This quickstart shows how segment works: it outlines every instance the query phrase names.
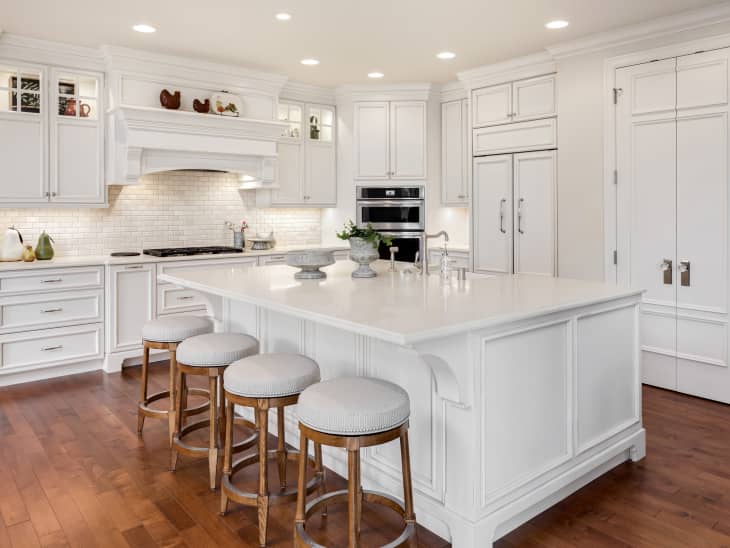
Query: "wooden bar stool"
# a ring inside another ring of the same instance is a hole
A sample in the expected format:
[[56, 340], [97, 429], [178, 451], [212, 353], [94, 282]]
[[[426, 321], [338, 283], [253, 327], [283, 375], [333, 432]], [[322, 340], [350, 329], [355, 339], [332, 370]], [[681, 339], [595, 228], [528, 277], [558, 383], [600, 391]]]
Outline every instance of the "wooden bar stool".
[[[176, 316], [156, 319], [145, 323], [142, 330], [143, 345], [141, 391], [138, 406], [138, 434], [142, 433], [145, 417], [167, 419], [169, 440], [171, 445], [176, 420], [175, 395], [176, 353], [178, 345], [186, 338], [212, 332], [215, 324], [208, 318], [195, 316]], [[149, 349], [161, 349], [169, 351], [169, 389], [148, 396]], [[150, 403], [165, 398], [169, 398], [169, 405], [167, 410], [150, 408]], [[191, 415], [204, 412], [208, 406], [207, 402], [194, 408], [185, 410], [186, 414]], [[208, 396], [208, 391], [199, 389], [191, 389], [191, 394]]]
[[[195, 457], [207, 457], [209, 464], [209, 482], [211, 490], [215, 490], [217, 469], [218, 452], [225, 437], [223, 430], [225, 423], [223, 373], [226, 367], [237, 360], [258, 353], [258, 340], [250, 335], [230, 333], [211, 333], [188, 338], [179, 345], [177, 351], [178, 366], [177, 379], [177, 408], [184, 409], [187, 405], [187, 396], [193, 391], [187, 385], [187, 375], [208, 377], [209, 407], [209, 418], [185, 425], [185, 413], [178, 413], [171, 450], [171, 470], [175, 472], [178, 455], [182, 454]], [[184, 441], [185, 436], [204, 427], [209, 427], [209, 442], [207, 446], [196, 446]], [[220, 402], [220, 414], [217, 414], [218, 402]]]
[[[416, 546], [416, 522], [413, 503], [408, 434], [410, 407], [408, 394], [401, 387], [386, 381], [364, 377], [344, 377], [312, 385], [301, 393], [298, 405], [300, 436], [300, 452], [306, 455], [309, 439], [316, 444], [346, 448], [348, 458], [348, 488], [322, 495], [305, 505], [306, 497], [303, 487], [306, 469], [301, 461], [299, 468], [299, 494], [297, 500], [294, 534], [294, 547], [321, 547], [306, 533], [306, 521], [319, 509], [328, 505], [346, 502], [348, 506], [348, 548], [358, 548], [360, 544], [362, 502], [381, 504], [399, 513], [405, 522], [405, 527], [397, 539], [386, 545], [387, 547]], [[360, 449], [386, 443], [396, 439], [400, 440], [404, 497], [404, 503], [386, 494], [363, 490], [361, 484]]]
[[[259, 530], [259, 542], [262, 547], [266, 545], [269, 506], [296, 500], [297, 489], [287, 490], [286, 471], [287, 460], [299, 460], [301, 468], [305, 474], [307, 461], [315, 469], [315, 475], [305, 487], [305, 480], [300, 481], [299, 491], [305, 490], [310, 493], [320, 486], [323, 490], [324, 475], [320, 447], [316, 446], [314, 459], [309, 458], [306, 452], [288, 451], [285, 442], [285, 424], [284, 407], [296, 404], [302, 390], [320, 380], [319, 366], [313, 360], [298, 354], [272, 353], [253, 356], [241, 360], [231, 365], [224, 373], [226, 406], [226, 435], [223, 476], [221, 482], [221, 515], [227, 512], [229, 499], [244, 505], [257, 507]], [[254, 463], [259, 463], [259, 479], [257, 493], [245, 492], [234, 485], [232, 481], [233, 474]], [[267, 449], [268, 424], [268, 411], [273, 408], [277, 409], [278, 442], [276, 451]], [[280, 493], [270, 493], [268, 483], [268, 461], [271, 457], [277, 461], [280, 486]], [[233, 423], [256, 427], [257, 433], [235, 446], [233, 442]], [[253, 408], [256, 420], [256, 426], [244, 419], [234, 417], [235, 404]], [[258, 443], [258, 452], [244, 457], [233, 463], [232, 455]]]

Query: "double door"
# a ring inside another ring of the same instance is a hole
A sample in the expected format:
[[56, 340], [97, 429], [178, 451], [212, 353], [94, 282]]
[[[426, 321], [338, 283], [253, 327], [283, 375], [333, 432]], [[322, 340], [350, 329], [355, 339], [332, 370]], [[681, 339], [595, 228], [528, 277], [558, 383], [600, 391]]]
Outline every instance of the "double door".
[[728, 268], [728, 99], [730, 50], [724, 49], [684, 56], [618, 69], [616, 75], [618, 102], [616, 109], [617, 163], [617, 273], [619, 283], [646, 289], [642, 311], [642, 359], [643, 379], [645, 383], [730, 403], [730, 372], [728, 368], [728, 291], [730, 284]]
[[479, 272], [556, 275], [556, 150], [480, 157], [474, 159], [473, 174], [473, 213], [474, 269]]

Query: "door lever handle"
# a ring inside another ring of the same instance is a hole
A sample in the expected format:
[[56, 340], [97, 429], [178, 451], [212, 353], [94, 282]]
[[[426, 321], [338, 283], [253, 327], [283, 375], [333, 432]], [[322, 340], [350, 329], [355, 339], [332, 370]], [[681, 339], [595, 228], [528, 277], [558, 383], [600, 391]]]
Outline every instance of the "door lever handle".
[[689, 287], [691, 284], [691, 277], [690, 279], [691, 271], [691, 264], [689, 260], [684, 259], [680, 261], [678, 267], [680, 274], [680, 280], [681, 286]]
[[663, 283], [666, 285], [673, 285], [673, 261], [670, 259], [664, 259], [661, 265], [661, 269], [663, 273]]
[[500, 232], [505, 235], [506, 231], [504, 227], [504, 217], [505, 213], [504, 211], [504, 207], [506, 203], [506, 199], [501, 199], [500, 202], [500, 209], [499, 213], [500, 217]]
[[524, 232], [522, 228], [522, 219], [523, 215], [522, 210], [522, 206], [525, 201], [525, 199], [524, 198], [520, 198], [518, 204], [518, 210], [517, 214], [518, 218], [518, 230], [519, 234], [524, 234]]

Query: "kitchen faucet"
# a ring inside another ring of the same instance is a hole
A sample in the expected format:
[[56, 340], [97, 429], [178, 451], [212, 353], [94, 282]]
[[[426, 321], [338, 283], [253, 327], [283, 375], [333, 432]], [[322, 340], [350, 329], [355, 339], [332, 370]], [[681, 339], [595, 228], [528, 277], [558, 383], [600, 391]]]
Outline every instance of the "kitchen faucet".
[[428, 263], [429, 259], [428, 248], [428, 239], [432, 239], [437, 238], [443, 236], [444, 240], [444, 250], [447, 254], [447, 245], [449, 241], [449, 236], [447, 232], [442, 230], [434, 234], [430, 234], [424, 233], [422, 237], [423, 239], [421, 262], [422, 272], [427, 275], [429, 272], [429, 267]]

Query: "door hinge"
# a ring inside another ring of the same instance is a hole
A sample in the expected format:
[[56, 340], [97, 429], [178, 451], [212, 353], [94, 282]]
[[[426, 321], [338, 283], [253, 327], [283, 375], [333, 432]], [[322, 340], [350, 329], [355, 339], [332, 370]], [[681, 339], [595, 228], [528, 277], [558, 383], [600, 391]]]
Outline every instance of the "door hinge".
[[614, 185], [617, 185], [618, 183], [618, 172], [619, 171], [615, 170], [613, 172], [613, 181]]
[[623, 88], [613, 88], [613, 104], [616, 105], [618, 104], [618, 99], [619, 95], [623, 92]]
[[616, 265], [617, 265], [617, 250], [613, 250], [613, 264]]

